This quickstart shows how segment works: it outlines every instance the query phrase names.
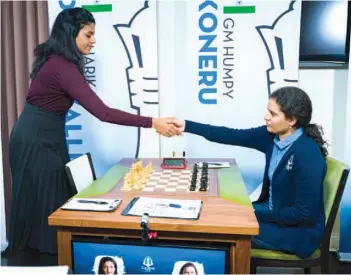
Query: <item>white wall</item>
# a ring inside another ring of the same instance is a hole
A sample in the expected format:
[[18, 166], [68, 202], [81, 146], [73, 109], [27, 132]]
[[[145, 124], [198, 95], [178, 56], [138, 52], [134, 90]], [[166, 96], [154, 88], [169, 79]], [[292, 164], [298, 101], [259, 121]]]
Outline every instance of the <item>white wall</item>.
[[345, 126], [348, 79], [348, 69], [300, 69], [299, 76], [299, 86], [309, 94], [313, 104], [313, 113], [312, 122], [320, 124], [323, 128], [325, 137], [328, 141], [330, 145], [329, 150], [330, 155], [341, 160], [344, 158], [344, 146]]

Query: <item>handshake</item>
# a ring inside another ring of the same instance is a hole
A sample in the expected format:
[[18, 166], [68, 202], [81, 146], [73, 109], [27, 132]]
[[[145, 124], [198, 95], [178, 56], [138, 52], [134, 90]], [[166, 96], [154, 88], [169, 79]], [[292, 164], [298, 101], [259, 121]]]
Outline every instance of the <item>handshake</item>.
[[171, 137], [177, 135], [179, 135], [183, 133], [185, 128], [185, 121], [183, 121], [179, 120], [174, 117], [170, 117], [166, 118], [153, 118], [152, 121], [152, 128], [153, 128], [160, 134], [166, 137]]

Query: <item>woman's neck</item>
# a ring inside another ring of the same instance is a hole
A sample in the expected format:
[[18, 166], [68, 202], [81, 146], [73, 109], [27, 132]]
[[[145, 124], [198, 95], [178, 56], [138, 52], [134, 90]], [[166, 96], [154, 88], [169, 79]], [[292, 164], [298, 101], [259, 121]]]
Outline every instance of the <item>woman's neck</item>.
[[295, 132], [296, 129], [292, 128], [290, 129], [289, 129], [285, 132], [278, 134], [279, 135], [279, 139], [282, 140], [288, 136]]

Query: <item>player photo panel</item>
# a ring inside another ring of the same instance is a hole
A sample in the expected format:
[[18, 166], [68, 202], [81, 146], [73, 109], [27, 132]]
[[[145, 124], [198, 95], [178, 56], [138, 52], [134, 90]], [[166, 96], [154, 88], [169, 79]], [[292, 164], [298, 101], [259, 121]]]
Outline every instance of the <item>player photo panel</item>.
[[174, 267], [172, 273], [172, 275], [179, 275], [183, 274], [190, 275], [204, 275], [204, 268], [203, 264], [197, 262], [187, 261], [177, 261], [176, 263], [175, 261]]
[[95, 274], [106, 274], [110, 275], [115, 274], [124, 274], [124, 263], [122, 258], [116, 256], [106, 255], [100, 255], [95, 258], [93, 269], [93, 270]]

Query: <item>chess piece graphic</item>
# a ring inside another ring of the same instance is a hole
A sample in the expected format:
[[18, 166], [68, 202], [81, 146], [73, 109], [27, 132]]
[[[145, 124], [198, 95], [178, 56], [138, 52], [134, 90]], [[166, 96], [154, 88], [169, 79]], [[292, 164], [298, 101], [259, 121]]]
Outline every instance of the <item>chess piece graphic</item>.
[[270, 66], [266, 72], [267, 78], [268, 98], [273, 91], [280, 87], [287, 86], [296, 86], [298, 83], [298, 76], [295, 71], [297, 64], [290, 59], [285, 57], [284, 54], [288, 54], [294, 51], [288, 48], [292, 46], [291, 43], [284, 43], [284, 36], [290, 35], [285, 29], [286, 24], [281, 24], [286, 20], [290, 21], [289, 17], [294, 15], [293, 12], [296, 1], [290, 1], [288, 9], [278, 16], [274, 21], [272, 25], [265, 25], [257, 26], [256, 28], [259, 34], [262, 39], [268, 54], [270, 62]]
[[[148, 46], [150, 39], [157, 39], [156, 22], [154, 26], [144, 26], [147, 21], [142, 18], [153, 12], [152, 16], [156, 16], [155, 10], [149, 7], [156, 3], [144, 1], [142, 6], [126, 24], [117, 24], [113, 26], [123, 44], [125, 50], [128, 57], [129, 63], [126, 69], [126, 74], [128, 85], [131, 108], [137, 111], [137, 114], [147, 116], [158, 117], [158, 111], [159, 97], [158, 84], [157, 61], [157, 48], [152, 46]], [[135, 157], [151, 157], [153, 153], [153, 146], [147, 146], [150, 144], [157, 144], [159, 137], [152, 129], [138, 128], [138, 136]]]

